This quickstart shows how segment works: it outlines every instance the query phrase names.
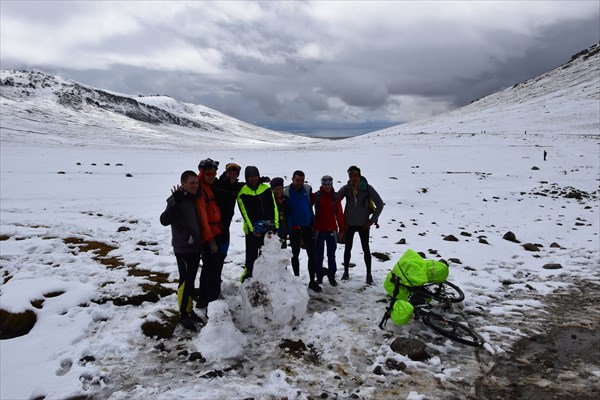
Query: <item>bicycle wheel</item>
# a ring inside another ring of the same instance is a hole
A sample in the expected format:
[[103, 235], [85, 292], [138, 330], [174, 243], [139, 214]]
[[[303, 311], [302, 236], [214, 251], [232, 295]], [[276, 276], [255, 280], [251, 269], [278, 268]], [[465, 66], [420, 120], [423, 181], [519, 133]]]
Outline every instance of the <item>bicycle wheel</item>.
[[484, 340], [479, 335], [466, 326], [455, 321], [450, 320], [440, 315], [430, 312], [422, 317], [423, 322], [437, 332], [451, 339], [461, 343], [477, 347], [483, 346]]
[[431, 297], [439, 302], [443, 302], [458, 303], [464, 300], [465, 296], [462, 290], [457, 286], [449, 281], [445, 281], [445, 282], [437, 284], [425, 285], [424, 286], [431, 295]]

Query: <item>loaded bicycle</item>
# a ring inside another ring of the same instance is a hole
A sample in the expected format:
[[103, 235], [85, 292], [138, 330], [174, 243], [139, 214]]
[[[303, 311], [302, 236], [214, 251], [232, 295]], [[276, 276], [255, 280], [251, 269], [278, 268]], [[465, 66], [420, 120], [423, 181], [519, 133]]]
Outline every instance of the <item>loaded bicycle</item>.
[[[466, 325], [458, 322], [431, 310], [436, 306], [445, 311], [451, 310], [453, 304], [460, 302], [464, 299], [464, 294], [460, 288], [451, 282], [447, 281], [439, 284], [429, 284], [419, 287], [414, 287], [404, 286], [410, 293], [408, 301], [413, 307], [413, 315], [416, 320], [420, 319], [426, 325], [430, 327], [435, 331], [451, 339], [464, 344], [479, 347], [483, 345], [484, 341], [476, 332]], [[383, 330], [393, 309], [393, 303], [386, 311], [379, 325]]]
[[433, 311], [439, 309], [446, 313], [450, 312], [454, 304], [462, 302], [465, 296], [462, 290], [456, 285], [446, 280], [448, 273], [448, 266], [439, 261], [426, 260], [417, 253], [411, 250], [407, 250], [388, 275], [384, 284], [384, 288], [392, 297], [390, 302], [379, 325], [382, 330], [390, 318], [395, 324], [406, 324], [411, 318], [419, 319], [438, 333], [458, 342], [469, 345], [478, 347], [483, 345], [484, 341], [479, 334], [466, 325], [444, 315]]

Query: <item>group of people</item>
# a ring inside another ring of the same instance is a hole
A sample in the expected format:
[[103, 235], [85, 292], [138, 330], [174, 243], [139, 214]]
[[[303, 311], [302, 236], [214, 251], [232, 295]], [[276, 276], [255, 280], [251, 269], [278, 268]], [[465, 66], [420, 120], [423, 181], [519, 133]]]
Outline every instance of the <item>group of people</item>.
[[[306, 250], [309, 279], [308, 288], [319, 293], [325, 275], [332, 286], [337, 286], [335, 254], [338, 242], [345, 244], [342, 280], [348, 280], [353, 238], [357, 232], [361, 241], [366, 269], [366, 284], [372, 284], [369, 232], [371, 226], [377, 223], [384, 205], [380, 196], [362, 175], [359, 167], [351, 166], [348, 170], [349, 182], [335, 192], [332, 176], [322, 176], [319, 190], [313, 192], [312, 187], [305, 183], [305, 173], [299, 170], [293, 173], [291, 184], [284, 186], [283, 177], [261, 177], [257, 166], [247, 166], [244, 171], [245, 183], [238, 180], [242, 168], [234, 163], [227, 164], [223, 173], [217, 178], [219, 162], [207, 158], [199, 163], [199, 173], [189, 170], [182, 173], [179, 185], [175, 186], [159, 219], [164, 226], [171, 226], [173, 247], [179, 271], [178, 304], [183, 328], [196, 331], [195, 323], [203, 323], [202, 318], [193, 311], [194, 298], [198, 309], [206, 308], [209, 302], [219, 299], [221, 288], [221, 274], [230, 243], [230, 227], [237, 204], [243, 220], [243, 230], [245, 237], [245, 267], [240, 281], [251, 279], [254, 263], [258, 257], [267, 231], [271, 231], [279, 236], [284, 249], [289, 241], [292, 252], [291, 262], [294, 275], [300, 276], [299, 254], [302, 248]], [[198, 290], [193, 287], [202, 261]], [[327, 249], [327, 268], [323, 268], [325, 249]]]

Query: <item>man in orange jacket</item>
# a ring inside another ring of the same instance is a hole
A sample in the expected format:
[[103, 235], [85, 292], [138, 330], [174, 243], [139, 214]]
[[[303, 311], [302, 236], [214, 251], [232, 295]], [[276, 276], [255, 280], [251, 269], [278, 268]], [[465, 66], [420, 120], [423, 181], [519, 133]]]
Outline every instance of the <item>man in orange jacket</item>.
[[209, 302], [218, 299], [221, 289], [221, 276], [224, 260], [219, 251], [219, 247], [221, 243], [221, 211], [216, 201], [212, 186], [216, 178], [217, 170], [219, 163], [209, 158], [200, 162], [198, 176], [200, 185], [197, 200], [198, 215], [202, 232], [202, 266], [199, 284], [199, 295], [196, 308], [206, 308]]

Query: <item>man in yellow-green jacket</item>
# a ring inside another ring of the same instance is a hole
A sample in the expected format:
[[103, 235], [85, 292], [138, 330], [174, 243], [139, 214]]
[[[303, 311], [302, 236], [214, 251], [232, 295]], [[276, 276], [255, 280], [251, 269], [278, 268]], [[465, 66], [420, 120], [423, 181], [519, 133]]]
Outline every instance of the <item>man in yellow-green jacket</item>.
[[260, 176], [258, 168], [254, 166], [248, 166], [245, 170], [245, 177], [246, 183], [239, 192], [237, 198], [237, 203], [243, 218], [243, 228], [245, 235], [246, 256], [245, 259], [245, 270], [242, 278], [242, 282], [246, 279], [251, 277], [254, 263], [258, 256], [259, 250], [264, 243], [264, 236], [266, 232], [259, 232], [255, 230], [257, 223], [269, 223], [273, 225], [273, 229], [277, 230], [279, 225], [279, 217], [275, 200], [270, 186], [264, 183], [260, 183]]

